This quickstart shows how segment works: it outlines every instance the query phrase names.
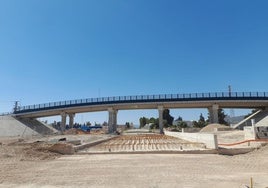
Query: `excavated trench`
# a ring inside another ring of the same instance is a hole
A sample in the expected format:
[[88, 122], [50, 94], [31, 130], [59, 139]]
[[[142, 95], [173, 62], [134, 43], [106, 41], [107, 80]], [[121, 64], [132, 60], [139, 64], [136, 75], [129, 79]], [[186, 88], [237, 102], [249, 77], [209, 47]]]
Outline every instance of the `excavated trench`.
[[187, 141], [173, 137], [164, 135], [156, 134], [138, 134], [136, 135], [122, 135], [101, 143], [85, 148], [82, 150], [78, 151], [78, 153], [146, 153], [146, 152], [150, 153], [159, 152], [159, 153], [164, 152], [179, 152], [202, 151], [208, 151], [203, 143], [196, 143]]

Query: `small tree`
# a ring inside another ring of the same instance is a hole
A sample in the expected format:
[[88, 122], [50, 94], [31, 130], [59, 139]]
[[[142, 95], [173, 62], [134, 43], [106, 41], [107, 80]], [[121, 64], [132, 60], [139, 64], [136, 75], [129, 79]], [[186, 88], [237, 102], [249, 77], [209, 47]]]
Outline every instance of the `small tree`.
[[108, 126], [108, 124], [105, 120], [102, 125], [103, 126]]
[[183, 128], [187, 128], [188, 126], [186, 122], [184, 121], [179, 121], [177, 124], [178, 127]]
[[177, 120], [176, 119], [177, 123], [176, 125], [181, 128], [185, 128], [188, 127], [187, 123], [184, 121], [183, 121], [182, 117], [179, 116]]
[[139, 121], [140, 121], [140, 128], [144, 127], [148, 122], [149, 124], [149, 119], [145, 117], [141, 117]]
[[183, 120], [181, 116], [180, 116], [175, 120], [178, 121], [183, 121]]
[[202, 113], [201, 113], [198, 121], [194, 121], [193, 123], [194, 127], [201, 128], [205, 127], [208, 123], [203, 116]]
[[223, 109], [219, 109], [218, 112], [218, 122], [221, 124], [229, 125], [227, 121], [225, 121], [225, 119], [227, 115], [225, 114]]
[[128, 122], [127, 121], [125, 125], [127, 130], [128, 129], [130, 128], [130, 123]]
[[163, 122], [164, 126], [167, 127], [172, 125], [173, 124], [174, 116], [173, 118], [170, 114], [170, 110], [168, 109], [164, 109], [163, 114], [163, 120], [166, 120], [166, 122]]

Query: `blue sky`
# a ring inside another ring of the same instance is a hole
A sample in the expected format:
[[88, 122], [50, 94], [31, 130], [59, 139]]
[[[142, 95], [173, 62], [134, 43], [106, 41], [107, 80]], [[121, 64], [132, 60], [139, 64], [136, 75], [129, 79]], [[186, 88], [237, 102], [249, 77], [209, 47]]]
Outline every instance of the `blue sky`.
[[[1, 80], [0, 107], [1, 112], [10, 111], [15, 100], [19, 100], [22, 105], [105, 96], [199, 92], [228, 91], [228, 85], [232, 85], [233, 91], [268, 91], [267, 81], [268, 55], [268, 1], [264, 0], [253, 1], [249, 0], [167, 0], [54, 0], [0, 0], [0, 76]], [[157, 116], [157, 111], [126, 111], [119, 113], [119, 124], [127, 121], [138, 122], [138, 116]], [[207, 114], [206, 110], [173, 110], [172, 115], [176, 117], [180, 115], [186, 119], [197, 119], [201, 112]], [[76, 120], [101, 121], [107, 119], [107, 112], [78, 116]]]

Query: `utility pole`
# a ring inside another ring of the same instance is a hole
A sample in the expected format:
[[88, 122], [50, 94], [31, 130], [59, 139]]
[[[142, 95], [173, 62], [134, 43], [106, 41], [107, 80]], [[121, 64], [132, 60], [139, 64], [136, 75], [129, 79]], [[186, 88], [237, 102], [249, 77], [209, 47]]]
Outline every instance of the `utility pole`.
[[[231, 125], [232, 121], [231, 119], [236, 116], [235, 115], [234, 109], [230, 109], [230, 120], [229, 124]], [[232, 95], [232, 89], [230, 84], [228, 87], [229, 95], [230, 98]]]
[[16, 112], [18, 110], [19, 106], [19, 101], [15, 101], [14, 105], [13, 112]]
[[229, 85], [228, 88], [229, 93], [229, 97], [231, 97], [231, 91], [232, 93], [231, 85]]

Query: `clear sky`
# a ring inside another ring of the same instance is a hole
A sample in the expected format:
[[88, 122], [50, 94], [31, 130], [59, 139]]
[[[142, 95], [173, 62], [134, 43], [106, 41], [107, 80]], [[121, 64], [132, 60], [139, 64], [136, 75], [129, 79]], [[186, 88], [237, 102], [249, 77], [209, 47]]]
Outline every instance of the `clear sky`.
[[[11, 111], [14, 100], [19, 100], [21, 105], [51, 102], [65, 100], [106, 96], [200, 92], [227, 91], [228, 85], [232, 85], [233, 91], [268, 91], [268, 1], [262, 0], [158, 0], [0, 0], [0, 76], [1, 80], [0, 99], [0, 112]], [[119, 113], [119, 123], [129, 122], [138, 122], [138, 118], [142, 115], [148, 116], [157, 115], [157, 111], [126, 111]], [[200, 113], [208, 113], [203, 110], [175, 110], [171, 113], [176, 118], [179, 114], [185, 119], [197, 119]], [[107, 112], [77, 116], [77, 121], [97, 121], [101, 122], [107, 119]]]

